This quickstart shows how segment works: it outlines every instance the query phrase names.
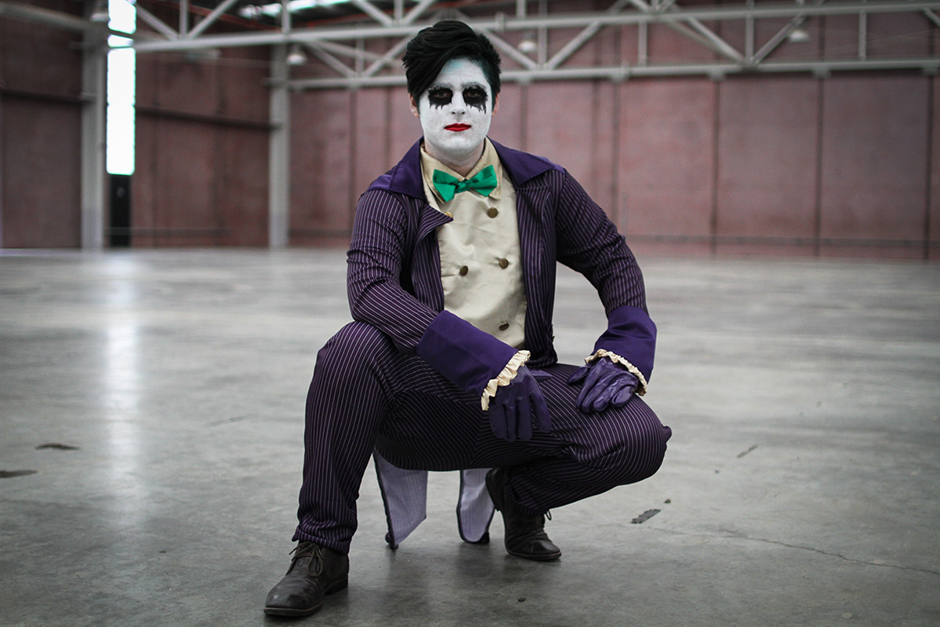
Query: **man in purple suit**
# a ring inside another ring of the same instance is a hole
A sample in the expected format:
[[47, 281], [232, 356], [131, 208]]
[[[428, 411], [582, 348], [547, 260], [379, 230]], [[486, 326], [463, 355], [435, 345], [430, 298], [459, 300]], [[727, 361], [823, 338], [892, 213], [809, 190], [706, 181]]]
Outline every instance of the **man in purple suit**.
[[[320, 350], [306, 404], [305, 459], [293, 558], [287, 575], [270, 591], [263, 611], [276, 616], [305, 616], [320, 609], [324, 596], [347, 587], [349, 545], [357, 526], [356, 497], [372, 453], [399, 469], [430, 470], [486, 469], [486, 493], [503, 516], [505, 547], [513, 556], [538, 561], [557, 560], [561, 552], [544, 531], [546, 511], [651, 476], [659, 468], [671, 433], [641, 399], [652, 371], [656, 329], [646, 310], [644, 283], [639, 267], [618, 230], [566, 170], [544, 159], [504, 147], [486, 138], [491, 119], [498, 107], [500, 57], [487, 39], [460, 22], [445, 21], [423, 30], [410, 42], [403, 58], [412, 110], [424, 134], [397, 165], [374, 182], [359, 200], [348, 258], [348, 293], [353, 319]], [[553, 344], [552, 318], [556, 265], [559, 261], [585, 275], [598, 291], [609, 321], [581, 368], [558, 363]]]

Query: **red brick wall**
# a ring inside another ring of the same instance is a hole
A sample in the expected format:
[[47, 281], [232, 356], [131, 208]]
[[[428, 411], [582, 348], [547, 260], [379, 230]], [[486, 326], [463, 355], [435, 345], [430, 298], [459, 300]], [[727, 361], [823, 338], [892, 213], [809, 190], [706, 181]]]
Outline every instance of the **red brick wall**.
[[[51, 247], [78, 247], [81, 240], [81, 189], [81, 93], [82, 57], [80, 49], [81, 35], [19, 20], [0, 19], [0, 247], [13, 248]], [[80, 15], [81, 5], [69, 0], [45, 0], [33, 4], [43, 8]]]
[[[736, 75], [717, 81], [702, 77], [505, 84], [490, 136], [503, 143], [546, 156], [568, 168], [617, 223], [637, 251], [687, 255], [738, 254], [940, 258], [940, 136], [935, 78], [915, 72], [845, 72], [819, 78], [808, 74]], [[133, 246], [263, 246], [267, 244], [269, 51], [265, 48], [225, 49], [216, 59], [169, 53], [138, 56], [137, 170], [132, 179]], [[3, 246], [78, 246], [80, 242], [80, 56], [77, 34], [0, 19], [2, 163], [0, 169], [0, 223]], [[293, 92], [290, 241], [296, 246], [346, 243], [356, 200], [371, 180], [393, 165], [421, 133], [402, 88]], [[868, 24], [869, 58], [934, 54], [933, 27], [920, 15], [869, 15]], [[784, 43], [770, 57], [775, 60], [822, 56], [838, 60], [857, 56], [857, 16], [808, 19], [809, 44]], [[637, 63], [637, 30], [605, 29], [570, 59], [574, 65]], [[709, 61], [715, 54], [661, 24], [653, 24], [648, 35], [649, 63]], [[738, 22], [709, 25], [735, 46], [743, 48], [744, 32]], [[756, 29], [758, 50], [785, 22], [759, 21]], [[314, 59], [293, 73], [297, 78], [332, 74]], [[44, 0], [47, 7], [75, 13], [79, 7], [64, 0]], [[560, 49], [572, 32], [550, 36], [550, 54]], [[570, 10], [589, 9], [588, 0], [576, 0]], [[386, 42], [369, 41], [366, 46], [380, 52]], [[506, 57], [505, 70], [519, 67]], [[160, 17], [175, 25], [172, 12]]]

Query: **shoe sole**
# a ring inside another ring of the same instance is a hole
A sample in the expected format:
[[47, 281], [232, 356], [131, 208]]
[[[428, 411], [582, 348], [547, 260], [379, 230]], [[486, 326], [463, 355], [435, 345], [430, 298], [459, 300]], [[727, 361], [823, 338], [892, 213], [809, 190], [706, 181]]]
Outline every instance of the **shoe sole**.
[[[263, 611], [266, 615], [290, 617], [303, 617], [312, 615], [319, 611], [323, 605], [322, 599], [321, 602], [312, 608], [302, 609], [296, 609], [273, 607], [264, 607]], [[348, 577], [333, 583], [325, 590], [325, 595], [330, 595], [340, 591], [348, 587]]]
[[513, 556], [533, 561], [546, 562], [558, 560], [561, 556], [561, 552], [540, 555], [530, 554], [526, 554], [512, 551], [507, 548], [507, 553]]

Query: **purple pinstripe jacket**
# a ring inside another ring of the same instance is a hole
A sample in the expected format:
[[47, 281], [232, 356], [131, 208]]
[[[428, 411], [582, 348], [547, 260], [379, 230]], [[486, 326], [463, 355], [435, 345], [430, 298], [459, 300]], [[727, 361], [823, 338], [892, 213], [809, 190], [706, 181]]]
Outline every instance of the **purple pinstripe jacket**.
[[[452, 219], [432, 208], [426, 200], [420, 165], [420, 141], [416, 142], [397, 165], [373, 182], [358, 202], [348, 260], [348, 296], [353, 319], [374, 325], [388, 335], [400, 351], [415, 352], [460, 388], [480, 396], [488, 381], [497, 376], [517, 350], [445, 310], [436, 229]], [[656, 329], [647, 312], [642, 274], [631, 251], [608, 217], [567, 171], [545, 159], [493, 143], [516, 191], [518, 225], [527, 305], [525, 321], [525, 348], [531, 351], [530, 368], [543, 368], [558, 362], [553, 345], [552, 319], [557, 261], [583, 274], [597, 290], [608, 318], [608, 328], [596, 342], [594, 350], [603, 348], [627, 359], [649, 379], [653, 365]]]

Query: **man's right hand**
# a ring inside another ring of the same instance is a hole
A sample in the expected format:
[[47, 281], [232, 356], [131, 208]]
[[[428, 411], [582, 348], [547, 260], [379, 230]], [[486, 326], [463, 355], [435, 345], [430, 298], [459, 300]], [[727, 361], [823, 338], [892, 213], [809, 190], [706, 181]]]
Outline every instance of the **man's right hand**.
[[510, 442], [531, 439], [533, 432], [533, 422], [537, 422], [538, 429], [544, 433], [551, 430], [551, 419], [546, 402], [536, 379], [528, 368], [522, 365], [509, 385], [499, 387], [494, 398], [490, 401], [489, 414], [491, 426], [495, 435]]

